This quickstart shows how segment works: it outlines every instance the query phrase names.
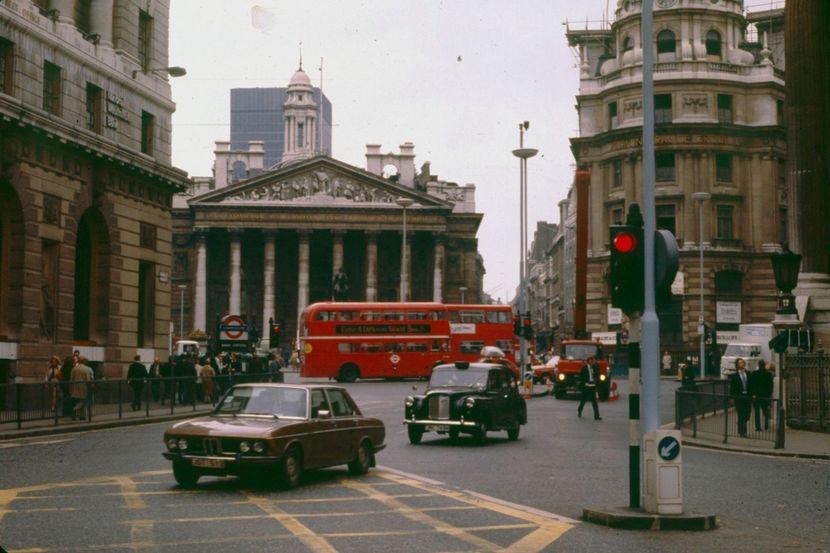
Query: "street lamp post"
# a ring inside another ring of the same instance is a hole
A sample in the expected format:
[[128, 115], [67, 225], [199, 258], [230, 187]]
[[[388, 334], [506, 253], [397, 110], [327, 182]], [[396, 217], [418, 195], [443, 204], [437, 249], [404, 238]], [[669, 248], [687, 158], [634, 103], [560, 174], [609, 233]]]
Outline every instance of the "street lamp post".
[[699, 284], [700, 300], [700, 306], [698, 326], [700, 337], [700, 352], [699, 363], [701, 380], [705, 377], [705, 330], [704, 307], [704, 263], [703, 240], [704, 235], [703, 226], [704, 221], [703, 212], [703, 202], [711, 198], [711, 194], [708, 192], [701, 191], [693, 193], [692, 197], [698, 202], [699, 208], [699, 272], [700, 280]]
[[406, 212], [407, 208], [414, 204], [414, 199], [402, 197], [396, 200], [397, 205], [401, 207], [403, 212], [402, 219], [402, 237], [401, 262], [400, 302], [406, 302], [408, 298], [409, 277], [407, 267], [406, 258], [407, 240], [406, 236], [407, 232], [407, 225]]
[[180, 284], [178, 287], [180, 291], [180, 331], [179, 333], [180, 339], [184, 339], [183, 330], [184, 296], [184, 292], [188, 286], [184, 284]]
[[[538, 149], [524, 148], [523, 141], [523, 134], [529, 127], [529, 121], [525, 121], [519, 124], [520, 136], [520, 148], [512, 151], [513, 155], [520, 159], [520, 279], [519, 302], [519, 316], [524, 317], [527, 311], [527, 276], [526, 271], [527, 257], [527, 160], [538, 153]], [[525, 372], [528, 356], [528, 340], [521, 336], [520, 343], [520, 363], [521, 371]]]
[[465, 286], [461, 286], [460, 285], [459, 290], [461, 294], [461, 303], [464, 304], [465, 304], [465, 293], [467, 289], [467, 287]]

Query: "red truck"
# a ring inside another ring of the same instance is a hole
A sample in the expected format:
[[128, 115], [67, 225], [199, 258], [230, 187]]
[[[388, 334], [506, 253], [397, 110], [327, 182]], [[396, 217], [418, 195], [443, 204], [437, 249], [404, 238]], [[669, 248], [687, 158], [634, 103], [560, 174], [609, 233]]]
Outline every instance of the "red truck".
[[599, 368], [600, 375], [597, 390], [599, 401], [608, 401], [611, 381], [608, 363], [603, 351], [603, 346], [599, 341], [591, 340], [580, 340], [574, 339], [563, 341], [560, 348], [560, 358], [555, 373], [553, 392], [556, 399], [561, 399], [569, 392], [579, 393], [579, 379], [580, 371], [588, 357], [594, 357]]

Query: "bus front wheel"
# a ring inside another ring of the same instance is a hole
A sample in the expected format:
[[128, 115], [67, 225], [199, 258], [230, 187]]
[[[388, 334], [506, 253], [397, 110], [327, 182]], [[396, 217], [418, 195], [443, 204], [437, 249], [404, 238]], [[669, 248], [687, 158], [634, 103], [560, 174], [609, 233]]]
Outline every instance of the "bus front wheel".
[[338, 382], [353, 382], [357, 379], [359, 375], [359, 371], [357, 366], [353, 364], [349, 363], [341, 367], [339, 373]]

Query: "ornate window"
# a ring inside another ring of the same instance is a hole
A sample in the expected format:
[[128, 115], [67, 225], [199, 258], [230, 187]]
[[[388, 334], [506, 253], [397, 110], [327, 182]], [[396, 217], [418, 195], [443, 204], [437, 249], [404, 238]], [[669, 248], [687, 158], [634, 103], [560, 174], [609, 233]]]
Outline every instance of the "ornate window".
[[662, 229], [669, 230], [672, 234], [676, 234], [676, 221], [675, 204], [661, 204], [656, 206], [656, 225], [658, 229]]
[[141, 126], [141, 152], [148, 155], [153, 155], [154, 137], [154, 116], [146, 111], [142, 111]]
[[618, 105], [616, 101], [608, 103], [609, 129], [616, 129], [618, 125]]
[[655, 154], [656, 178], [657, 182], [675, 181], [675, 154], [672, 152], [659, 152]]
[[101, 133], [102, 127], [103, 112], [102, 89], [91, 83], [87, 83], [86, 92], [87, 128], [96, 133]]
[[658, 94], [654, 96], [655, 123], [672, 123], [672, 94]]
[[732, 95], [722, 94], [718, 94], [717, 97], [718, 123], [732, 124], [733, 120]]
[[734, 238], [733, 230], [734, 206], [730, 205], [717, 205], [717, 238], [723, 240], [733, 240]]
[[676, 35], [670, 30], [662, 30], [657, 35], [657, 47], [658, 61], [665, 61], [674, 59], [674, 56], [676, 52]]
[[152, 44], [153, 18], [145, 10], [139, 10], [138, 33], [138, 56], [141, 67], [145, 70], [149, 69], [152, 59]]
[[732, 154], [726, 153], [715, 153], [716, 179], [719, 182], [728, 183], [732, 183], [732, 161], [733, 157]]
[[61, 105], [61, 90], [62, 86], [61, 67], [44, 60], [43, 79], [43, 109], [48, 112], [55, 115], [60, 115]]
[[11, 95], [13, 91], [14, 59], [14, 44], [0, 36], [0, 93]]
[[706, 53], [707, 57], [713, 57], [720, 61], [722, 51], [721, 44], [721, 36], [719, 32], [715, 30], [711, 30], [707, 32], [705, 41]]

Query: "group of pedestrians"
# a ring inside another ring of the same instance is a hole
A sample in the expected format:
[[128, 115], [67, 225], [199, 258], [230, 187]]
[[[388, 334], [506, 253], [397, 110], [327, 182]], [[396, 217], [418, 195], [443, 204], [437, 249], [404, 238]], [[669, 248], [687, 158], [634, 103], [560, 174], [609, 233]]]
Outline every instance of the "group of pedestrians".
[[774, 363], [766, 364], [764, 360], [759, 360], [757, 370], [749, 374], [746, 370], [746, 362], [742, 357], [735, 360], [736, 372], [730, 377], [729, 388], [729, 393], [737, 413], [737, 420], [738, 432], [741, 437], [746, 437], [748, 424], [751, 412], [754, 411], [754, 427], [757, 432], [761, 432], [761, 416], [763, 414], [764, 430], [769, 430], [770, 406], [774, 385], [773, 372], [775, 368]]
[[50, 359], [44, 380], [49, 387], [50, 401], [50, 411], [62, 414], [67, 417], [71, 416], [73, 420], [86, 418], [87, 409], [94, 399], [95, 374], [88, 364], [88, 359], [81, 355], [77, 350], [71, 355], [62, 360], [54, 354]]

